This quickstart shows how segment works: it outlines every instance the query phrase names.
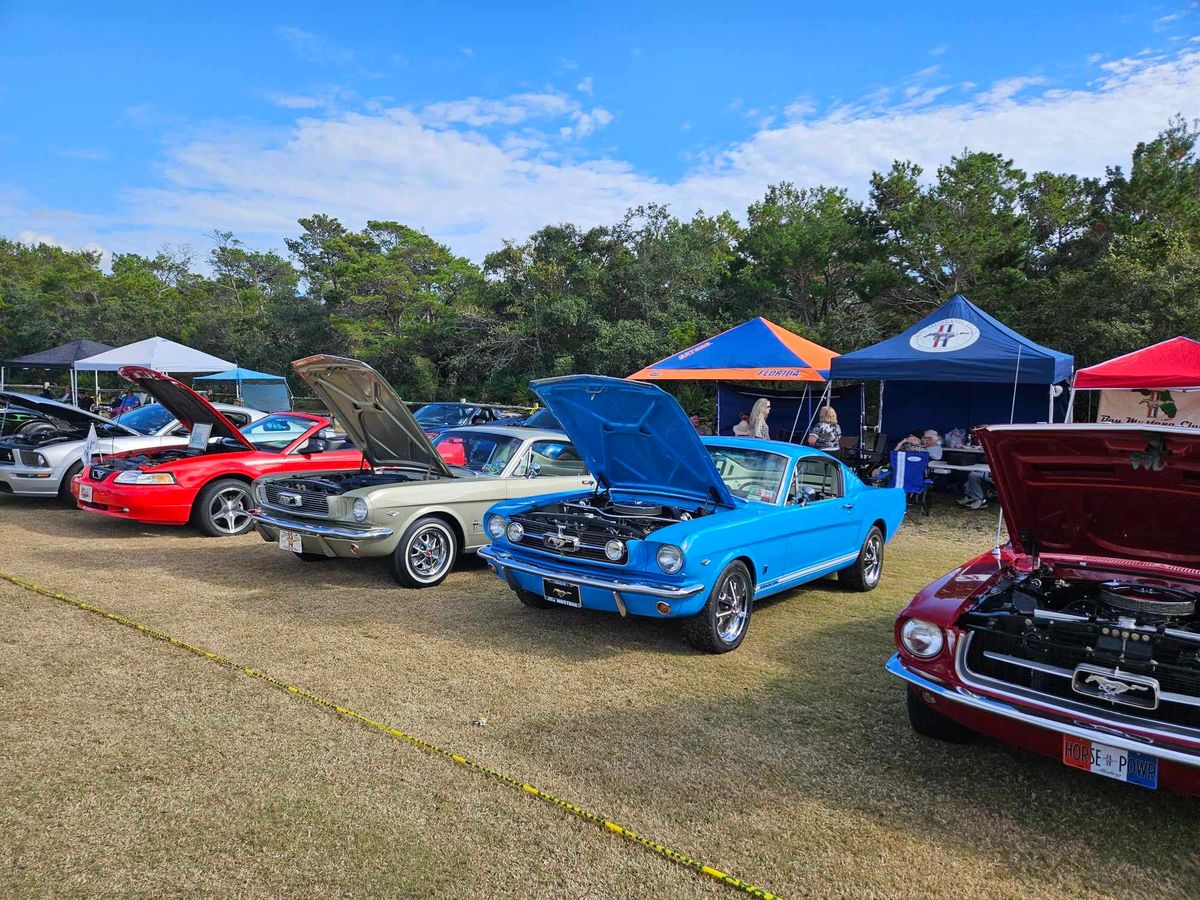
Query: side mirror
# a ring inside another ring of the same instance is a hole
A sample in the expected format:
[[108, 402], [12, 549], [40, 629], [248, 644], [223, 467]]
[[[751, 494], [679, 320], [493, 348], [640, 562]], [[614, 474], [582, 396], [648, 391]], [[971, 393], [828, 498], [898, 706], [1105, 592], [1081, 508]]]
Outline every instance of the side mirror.
[[319, 431], [315, 437], [323, 441], [329, 441], [334, 439], [338, 435], [333, 428], [324, 428]]
[[301, 446], [297, 452], [304, 455], [307, 455], [324, 452], [327, 446], [326, 441], [319, 436], [315, 436], [310, 438]]
[[528, 466], [525, 476], [527, 478], [535, 478], [540, 476], [542, 470], [539, 464], [531, 461]]

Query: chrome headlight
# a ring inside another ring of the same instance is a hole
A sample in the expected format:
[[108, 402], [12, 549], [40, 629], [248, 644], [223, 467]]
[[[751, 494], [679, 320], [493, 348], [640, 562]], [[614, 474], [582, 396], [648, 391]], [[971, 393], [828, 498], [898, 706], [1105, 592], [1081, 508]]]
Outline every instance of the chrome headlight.
[[132, 485], [174, 485], [176, 481], [174, 474], [167, 472], [144, 472], [136, 470], [126, 470], [118, 474], [113, 483]]
[[621, 560], [625, 552], [624, 542], [614, 539], [608, 541], [605, 546], [604, 550], [606, 558], [614, 562]]
[[368, 503], [362, 498], [355, 498], [352, 505], [352, 515], [356, 522], [365, 522], [369, 513]]
[[900, 637], [904, 648], [911, 654], [920, 658], [931, 658], [939, 654], [943, 648], [945, 643], [944, 633], [940, 627], [932, 623], [917, 618], [913, 618], [906, 621], [902, 627]]
[[657, 551], [657, 562], [661, 570], [667, 574], [673, 575], [677, 573], [682, 569], [684, 562], [684, 556], [683, 552], [679, 547], [672, 545], [664, 545]]
[[506, 531], [506, 523], [502, 515], [494, 514], [487, 518], [487, 529], [488, 533], [493, 540], [498, 540], [504, 536]]
[[512, 522], [508, 524], [506, 532], [509, 541], [515, 543], [520, 541], [524, 534], [523, 526], [518, 522]]

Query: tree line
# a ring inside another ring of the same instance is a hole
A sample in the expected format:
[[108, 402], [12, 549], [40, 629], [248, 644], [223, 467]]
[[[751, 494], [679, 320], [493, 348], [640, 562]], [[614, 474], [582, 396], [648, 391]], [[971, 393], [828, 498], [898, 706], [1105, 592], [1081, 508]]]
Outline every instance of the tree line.
[[682, 219], [661, 204], [632, 208], [616, 223], [584, 229], [568, 223], [547, 225], [522, 242], [507, 241], [477, 265], [409, 225], [371, 220], [358, 232], [326, 214], [303, 218], [282, 253], [248, 248], [232, 233], [216, 232], [206, 260], [185, 248], [165, 249], [156, 255], [115, 254], [106, 272], [99, 253], [0, 240], [0, 358], [14, 357], [83, 336], [116, 345], [158, 334], [265, 372], [287, 373], [290, 360], [321, 351], [364, 359], [381, 371], [405, 397], [523, 401], [530, 378], [586, 371], [621, 376], [758, 314], [842, 353], [893, 334], [959, 292], [1037, 342], [1074, 354], [1084, 366], [1180, 334], [1200, 335], [1200, 124], [1176, 117], [1154, 139], [1137, 144], [1128, 167], [1111, 166], [1102, 178], [1022, 170], [1000, 154], [965, 151], [929, 174], [906, 160], [872, 176], [866, 200], [853, 199], [843, 187], [775, 184], [738, 219], [728, 212]]

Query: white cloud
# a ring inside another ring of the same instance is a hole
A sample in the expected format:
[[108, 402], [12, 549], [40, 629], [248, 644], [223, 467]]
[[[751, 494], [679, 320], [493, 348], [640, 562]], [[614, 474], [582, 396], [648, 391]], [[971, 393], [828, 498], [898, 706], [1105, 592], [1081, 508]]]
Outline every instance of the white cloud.
[[945, 54], [950, 49], [948, 44], [942, 44], [932, 48], [929, 52], [931, 56], [940, 56]]
[[282, 26], [277, 29], [278, 35], [287, 43], [299, 58], [309, 63], [327, 65], [345, 64], [351, 62], [355, 55], [353, 50], [337, 46], [315, 34], [294, 26]]
[[472, 98], [411, 109], [392, 105], [355, 109], [323, 109], [300, 115], [284, 130], [226, 126], [175, 145], [160, 168], [159, 181], [122, 193], [118, 212], [102, 219], [39, 219], [29, 198], [14, 195], [0, 211], [0, 233], [45, 233], [73, 246], [96, 242], [125, 251], [152, 252], [164, 243], [196, 243], [212, 228], [232, 229], [251, 246], [275, 246], [295, 231], [297, 217], [326, 211], [357, 229], [368, 219], [396, 219], [422, 229], [476, 260], [508, 238], [520, 239], [547, 223], [570, 221], [585, 226], [616, 221], [628, 206], [655, 201], [670, 203], [680, 214], [728, 209], [739, 215], [772, 183], [787, 179], [801, 185], [838, 184], [863, 197], [872, 171], [885, 169], [897, 158], [913, 160], [930, 173], [964, 148], [1003, 153], [1024, 168], [1102, 175], [1107, 165], [1126, 164], [1135, 144], [1160, 132], [1172, 115], [1200, 116], [1200, 52], [1199, 48], [1169, 58], [1139, 57], [1106, 63], [1101, 77], [1084, 88], [1066, 88], [1034, 75], [1002, 79], [981, 92], [942, 92], [945, 86], [932, 83], [908, 98], [901, 90], [820, 111], [810, 101], [797, 101], [782, 122], [765, 125], [742, 142], [702, 154], [681, 177], [668, 181], [650, 177], [621, 159], [593, 157], [577, 142], [612, 122], [612, 112], [551, 91], [494, 99]]
[[592, 77], [589, 76], [582, 79], [576, 86], [576, 90], [589, 96], [593, 94], [594, 83]]

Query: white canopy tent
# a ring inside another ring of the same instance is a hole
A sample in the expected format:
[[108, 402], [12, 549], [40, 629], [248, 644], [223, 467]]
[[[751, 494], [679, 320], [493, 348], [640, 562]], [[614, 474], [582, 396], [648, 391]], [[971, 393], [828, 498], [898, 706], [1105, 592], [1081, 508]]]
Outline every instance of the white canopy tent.
[[73, 391], [77, 391], [77, 372], [82, 371], [116, 371], [125, 366], [135, 365], [142, 366], [166, 373], [207, 373], [224, 371], [235, 367], [235, 363], [227, 361], [171, 340], [155, 336], [79, 360], [75, 363], [72, 378]]

